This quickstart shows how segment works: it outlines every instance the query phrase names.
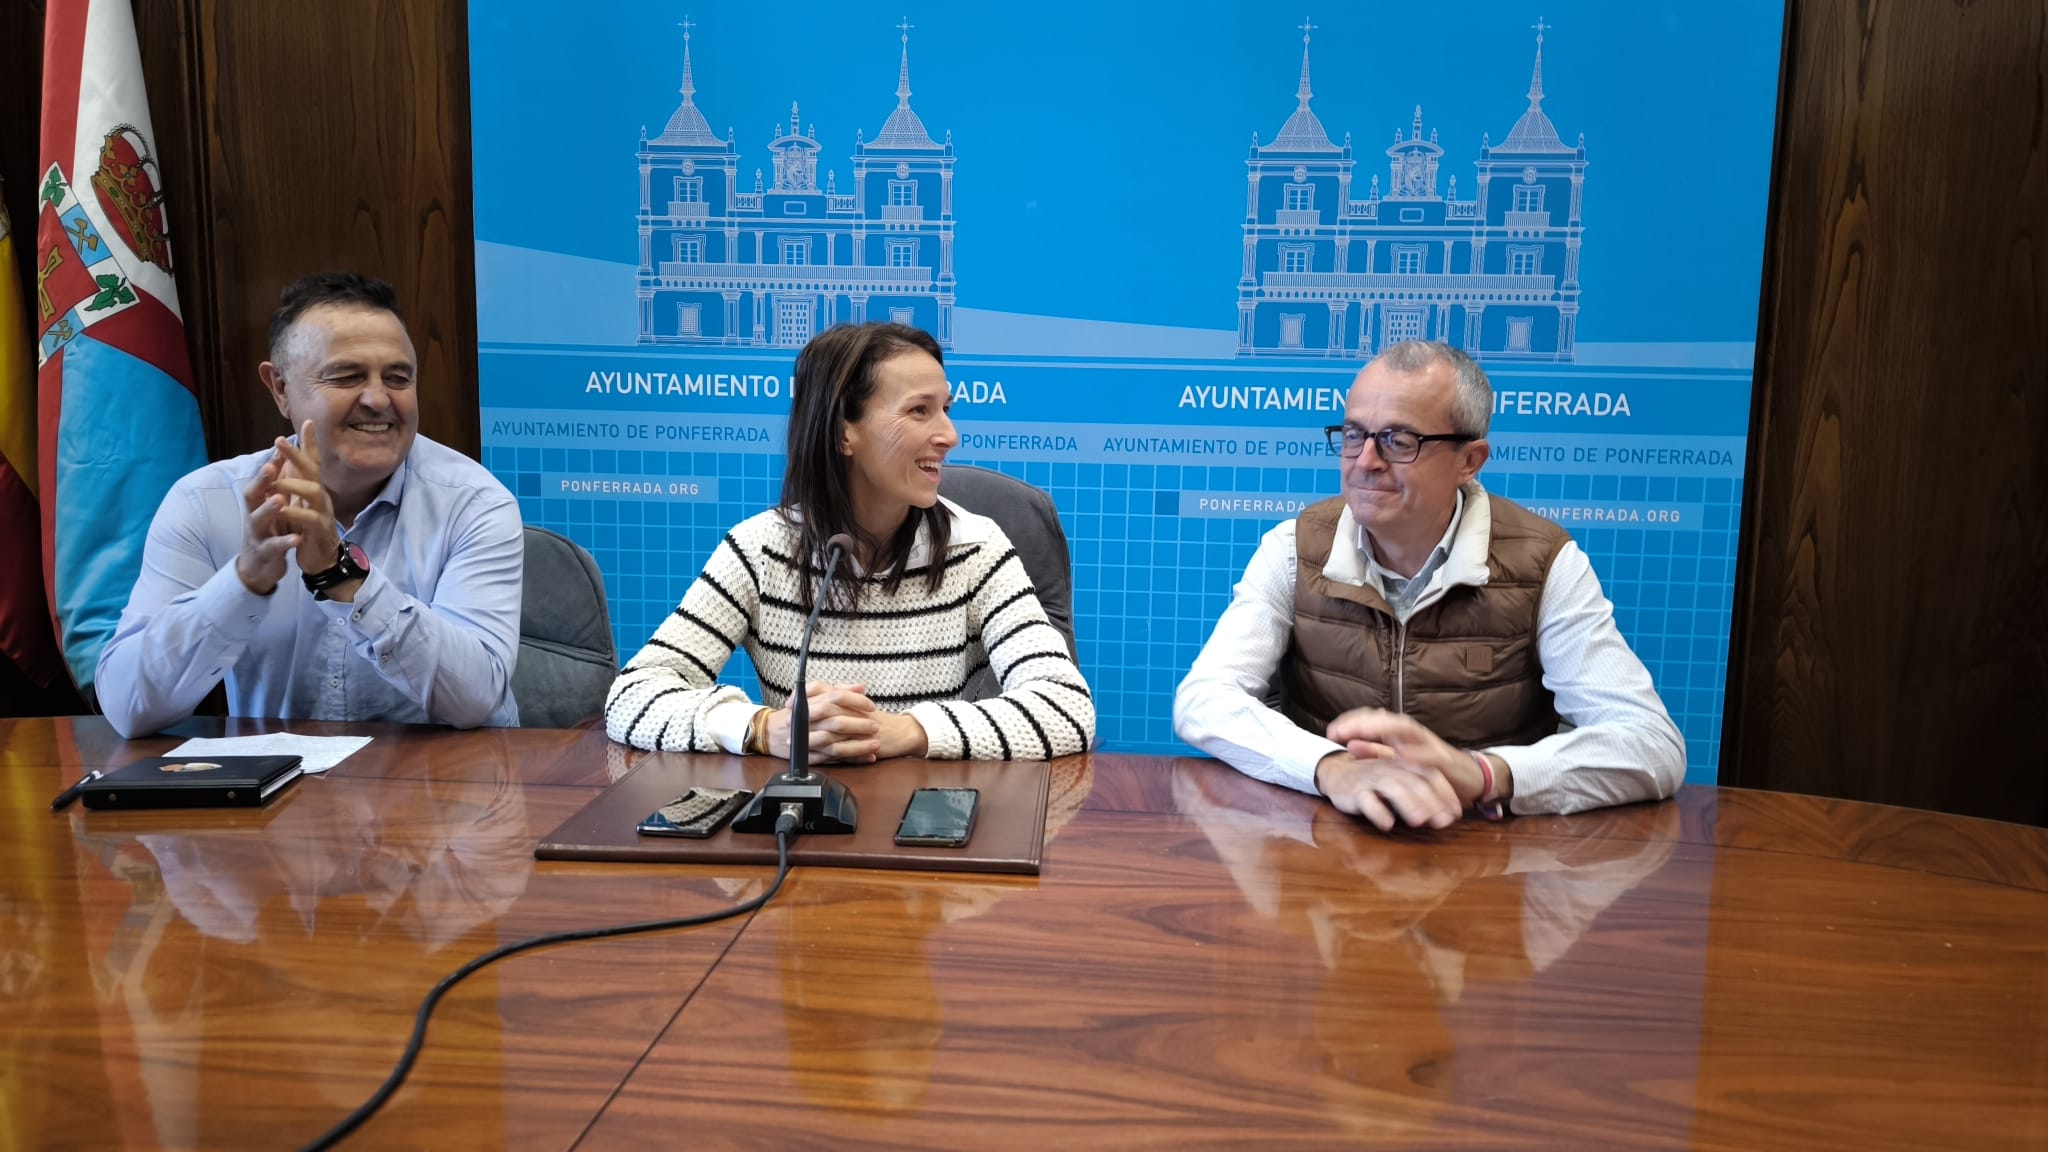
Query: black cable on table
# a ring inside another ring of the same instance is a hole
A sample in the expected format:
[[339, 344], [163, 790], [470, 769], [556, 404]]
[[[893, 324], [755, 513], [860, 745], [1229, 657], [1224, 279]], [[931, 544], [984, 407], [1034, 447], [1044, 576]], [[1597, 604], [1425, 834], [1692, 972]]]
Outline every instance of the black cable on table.
[[424, 997], [407, 1047], [382, 1085], [363, 1103], [332, 1128], [304, 1146], [299, 1152], [317, 1152], [334, 1147], [376, 1113], [404, 1082], [421, 1052], [431, 1013], [443, 996], [464, 978], [505, 957], [544, 946], [695, 926], [716, 922], [757, 910], [775, 895], [789, 872], [789, 843], [797, 821], [786, 811], [776, 824], [778, 867], [772, 883], [759, 897], [729, 908], [696, 916], [560, 932], [533, 937], [502, 946], [473, 959], [445, 977]]

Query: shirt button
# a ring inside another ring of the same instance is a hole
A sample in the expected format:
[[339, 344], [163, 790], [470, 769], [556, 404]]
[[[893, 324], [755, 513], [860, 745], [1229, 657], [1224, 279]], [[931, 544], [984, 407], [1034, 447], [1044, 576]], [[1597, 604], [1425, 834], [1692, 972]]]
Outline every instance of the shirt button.
[[330, 685], [338, 687], [341, 683], [341, 679], [338, 677], [332, 677], [330, 680]]
[[353, 621], [360, 621], [362, 614], [360, 610], [352, 612], [350, 619]]

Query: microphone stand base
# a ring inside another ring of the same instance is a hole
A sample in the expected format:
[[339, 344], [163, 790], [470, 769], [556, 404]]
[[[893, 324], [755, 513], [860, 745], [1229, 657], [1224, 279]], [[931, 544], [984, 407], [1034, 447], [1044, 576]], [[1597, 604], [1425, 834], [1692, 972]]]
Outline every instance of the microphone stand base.
[[743, 834], [774, 834], [777, 819], [785, 804], [801, 804], [804, 814], [800, 829], [804, 835], [852, 834], [856, 829], [858, 815], [856, 801], [844, 784], [822, 773], [814, 771], [801, 779], [787, 773], [771, 778], [732, 822], [733, 832]]

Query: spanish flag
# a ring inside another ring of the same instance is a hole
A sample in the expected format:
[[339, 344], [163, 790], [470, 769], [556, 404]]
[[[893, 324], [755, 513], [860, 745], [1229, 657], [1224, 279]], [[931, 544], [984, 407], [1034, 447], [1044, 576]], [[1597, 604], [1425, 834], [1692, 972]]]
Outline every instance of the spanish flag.
[[144, 541], [158, 506], [175, 480], [205, 463], [204, 442], [173, 274], [162, 174], [158, 166], [130, 0], [49, 0], [46, 13], [34, 297], [38, 366], [38, 455], [45, 577], [61, 651], [79, 685], [90, 686], [101, 648], [114, 631], [140, 571]]
[[47, 689], [63, 672], [63, 663], [55, 644], [46, 599], [42, 565], [42, 542], [38, 501], [36, 379], [11, 225], [4, 204], [0, 199], [0, 651], [36, 688]]

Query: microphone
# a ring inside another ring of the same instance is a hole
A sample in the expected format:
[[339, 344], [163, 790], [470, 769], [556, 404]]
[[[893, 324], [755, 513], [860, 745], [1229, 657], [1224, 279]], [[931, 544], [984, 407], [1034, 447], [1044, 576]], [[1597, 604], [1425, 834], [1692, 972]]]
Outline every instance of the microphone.
[[821, 609], [829, 598], [838, 564], [844, 555], [853, 549], [853, 542], [849, 535], [842, 533], [831, 536], [825, 543], [827, 562], [820, 588], [800, 639], [795, 684], [790, 702], [791, 718], [789, 773], [793, 775], [800, 772], [807, 776], [812, 774], [808, 757], [807, 659]]
[[801, 810], [799, 831], [809, 834], [851, 834], [857, 826], [857, 804], [843, 784], [812, 768], [809, 761], [807, 681], [808, 657], [821, 609], [830, 597], [839, 561], [855, 547], [850, 535], [839, 532], [824, 542], [827, 559], [824, 575], [800, 639], [795, 680], [790, 701], [791, 722], [789, 767], [767, 783], [732, 822], [733, 832], [773, 834], [779, 814], [793, 808]]

